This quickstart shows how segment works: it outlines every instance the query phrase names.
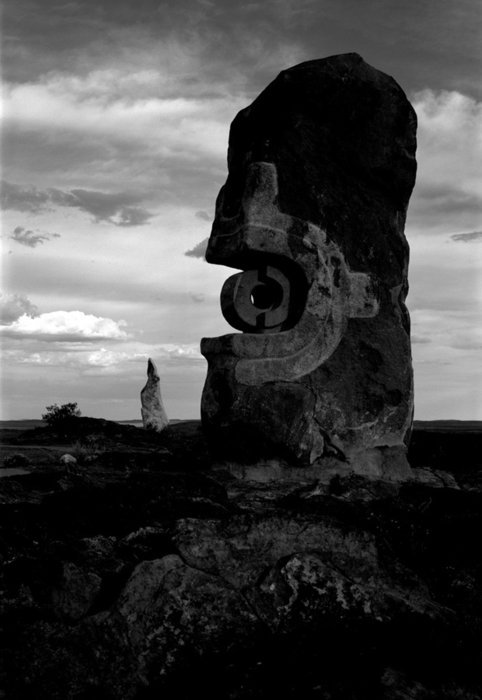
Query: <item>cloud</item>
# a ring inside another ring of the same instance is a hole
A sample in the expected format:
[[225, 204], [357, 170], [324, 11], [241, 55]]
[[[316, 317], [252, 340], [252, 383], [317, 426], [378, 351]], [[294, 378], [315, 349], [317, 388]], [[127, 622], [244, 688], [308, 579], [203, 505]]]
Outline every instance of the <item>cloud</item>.
[[205, 301], [206, 300], [206, 296], [204, 293], [200, 292], [189, 292], [190, 297], [193, 301], [197, 303], [201, 303]]
[[30, 316], [25, 313], [9, 324], [0, 326], [0, 333], [8, 337], [67, 342], [78, 342], [98, 340], [122, 340], [128, 338], [128, 334], [122, 328], [127, 325], [125, 321], [115, 321], [109, 318], [99, 317], [78, 311], [55, 311], [34, 316]]
[[471, 312], [460, 308], [456, 310], [421, 308], [411, 312], [413, 333], [412, 348], [414, 368], [416, 406], [416, 415], [424, 419], [457, 417], [463, 420], [468, 420], [480, 415], [480, 389], [482, 378], [480, 356], [482, 345], [482, 330], [480, 326], [480, 307]]
[[411, 341], [412, 345], [415, 344], [426, 344], [431, 342], [430, 338], [420, 336], [412, 333], [411, 336]]
[[[141, 201], [143, 196], [127, 192], [109, 193], [84, 189], [74, 189], [66, 192], [56, 188], [41, 190], [34, 187], [25, 187], [9, 182], [3, 182], [1, 203], [3, 208], [26, 212], [37, 213], [56, 206], [77, 208], [92, 215], [97, 222], [104, 221], [122, 227], [142, 225], [152, 218], [153, 214], [145, 209], [137, 206], [131, 206]], [[21, 227], [17, 227], [14, 232], [16, 241], [33, 247], [47, 238], [27, 235]]]
[[48, 204], [49, 200], [49, 196], [47, 192], [38, 190], [32, 187], [28, 188], [19, 186], [2, 180], [1, 187], [1, 197], [0, 202], [3, 209], [11, 209], [24, 212], [38, 212]]
[[153, 347], [153, 358], [167, 358], [171, 360], [182, 360], [205, 361], [200, 352], [199, 343], [186, 343], [182, 344], [161, 344]]
[[409, 209], [409, 222], [411, 226], [423, 226], [424, 230], [440, 234], [459, 229], [478, 228], [482, 221], [482, 200], [480, 184], [480, 163], [482, 159], [482, 103], [457, 91], [435, 91], [428, 89], [416, 93], [411, 97], [418, 117], [418, 149], [417, 153], [418, 165], [417, 182]]
[[447, 314], [447, 318], [453, 318], [448, 314], [453, 314], [454, 318], [468, 311], [480, 314], [482, 302], [482, 257], [478, 254], [480, 246], [475, 243], [456, 243], [447, 235], [442, 236], [440, 230], [438, 237], [433, 231], [426, 234], [421, 230], [414, 235], [409, 235], [410, 247], [410, 266], [409, 271], [410, 289], [407, 302], [410, 310], [430, 309]]
[[14, 294], [12, 295], [5, 294], [0, 292], [0, 324], [11, 324], [24, 315], [31, 316], [35, 316], [37, 313], [37, 308], [26, 296]]
[[479, 317], [479, 312], [450, 311], [422, 308], [411, 311], [413, 334], [412, 343], [431, 346], [430, 352], [434, 362], [441, 353], [444, 357], [447, 350], [469, 351], [482, 349], [482, 329], [478, 321]]
[[186, 256], [198, 258], [204, 258], [207, 248], [209, 238], [206, 238], [195, 246], [194, 248], [185, 252]]
[[[38, 64], [30, 67], [30, 75], [5, 85], [3, 99], [5, 117], [3, 127], [5, 168], [11, 164], [9, 179], [22, 185], [37, 185], [21, 195], [23, 211], [38, 211], [54, 206], [80, 207], [86, 204], [85, 191], [133, 190], [142, 193], [142, 201], [129, 205], [130, 210], [118, 212], [113, 221], [119, 226], [135, 226], [150, 218], [147, 209], [167, 203], [192, 202], [193, 211], [209, 211], [226, 174], [226, 155], [229, 125], [239, 110], [249, 104], [257, 89], [247, 89], [251, 80], [257, 80], [260, 88], [281, 69], [296, 61], [283, 41], [267, 47], [265, 39], [239, 38], [231, 21], [227, 24], [248, 64], [238, 55], [234, 64], [228, 67], [224, 57], [216, 56], [215, 28], [186, 32], [184, 11], [178, 16], [181, 32], [174, 36], [167, 32], [164, 15], [159, 33], [151, 34], [151, 21], [140, 27], [138, 22], [120, 31], [109, 23], [109, 49], [106, 50], [104, 31], [99, 36], [99, 44], [82, 53], [81, 62], [72, 61], [71, 45], [60, 61], [38, 74]], [[43, 49], [29, 44], [25, 50], [37, 54]], [[46, 35], [53, 27], [42, 27], [42, 46]], [[80, 33], [85, 16], [74, 23]], [[101, 218], [97, 209], [93, 213], [96, 220], [110, 220]], [[29, 180], [22, 179], [28, 163]], [[15, 193], [9, 192], [10, 204], [16, 200]], [[158, 6], [151, 13], [159, 20]], [[63, 42], [65, 34], [51, 38]], [[56, 191], [46, 191], [48, 185]]]
[[147, 352], [125, 351], [113, 350], [102, 347], [94, 350], [88, 350], [78, 349], [65, 351], [62, 345], [60, 350], [52, 350], [28, 352], [24, 352], [17, 350], [11, 350], [6, 352], [6, 359], [15, 364], [26, 365], [37, 367], [64, 367], [84, 371], [88, 373], [92, 370], [102, 370], [107, 373], [122, 372], [128, 372], [126, 364], [134, 362], [147, 362], [148, 356]]
[[34, 248], [38, 245], [50, 240], [53, 238], [59, 238], [60, 234], [53, 233], [51, 234], [38, 231], [28, 230], [20, 226], [17, 226], [9, 237], [11, 239], [22, 245], [29, 247]]
[[[150, 67], [124, 71], [114, 68], [104, 68], [79, 75], [51, 72], [41, 77], [38, 83], [25, 83], [8, 86], [5, 95], [6, 120], [4, 130], [7, 163], [9, 143], [20, 160], [29, 158], [34, 168], [31, 182], [39, 182], [46, 163], [51, 183], [55, 186], [65, 171], [64, 162], [73, 155], [79, 174], [71, 173], [73, 189], [19, 187], [7, 183], [4, 193], [5, 206], [23, 211], [37, 212], [53, 206], [73, 207], [91, 214], [96, 221], [106, 221], [121, 227], [141, 225], [152, 217], [144, 202], [185, 202], [186, 192], [196, 193], [197, 218], [208, 222], [208, 197], [213, 200], [225, 174], [225, 159], [229, 124], [238, 110], [248, 104], [253, 95], [247, 94], [246, 76], [230, 85], [225, 75], [214, 71], [211, 82], [198, 74], [198, 63], [191, 55], [185, 64], [185, 74], [180, 70], [169, 76], [167, 71]], [[482, 207], [479, 168], [482, 152], [480, 125], [482, 121], [482, 104], [459, 92], [424, 90], [413, 94], [412, 99], [419, 118], [417, 183], [409, 209], [409, 227], [422, 226], [436, 234], [478, 229]], [[89, 171], [89, 188], [77, 188], [78, 177], [86, 178], [86, 167]], [[127, 191], [107, 193], [112, 180]], [[210, 94], [199, 91], [209, 85], [213, 86]], [[121, 82], [126, 92], [116, 89]]]
[[212, 221], [212, 217], [205, 211], [201, 210], [200, 211], [196, 211], [195, 216], [200, 219], [205, 221], [210, 222]]
[[452, 234], [451, 237], [452, 240], [457, 242], [459, 241], [466, 242], [470, 242], [474, 241], [481, 242], [482, 240], [482, 231], [475, 231], [471, 232], [456, 234]]
[[141, 225], [147, 222], [154, 215], [145, 209], [139, 207], [129, 206], [139, 201], [140, 197], [137, 195], [126, 193], [119, 193], [113, 194], [81, 189], [75, 189], [71, 191], [77, 201], [69, 206], [75, 206], [93, 215], [96, 221], [107, 221], [118, 226], [132, 226]]
[[66, 133], [70, 140], [89, 138], [112, 156], [128, 144], [136, 144], [137, 149], [148, 150], [163, 158], [170, 157], [191, 161], [211, 155], [225, 157], [227, 137], [227, 126], [246, 98], [226, 95], [221, 84], [218, 95], [198, 96], [188, 89], [184, 95], [179, 93], [175, 96], [166, 96], [162, 84], [165, 76], [157, 71], [158, 84], [147, 84], [144, 95], [117, 94], [116, 84], [123, 78], [118, 70], [103, 71], [101, 79], [106, 88], [96, 94], [99, 73], [93, 72], [84, 77], [62, 74], [49, 74], [42, 77], [41, 82], [7, 85], [5, 89], [5, 128], [8, 134], [34, 132], [53, 138]]
[[[296, 20], [314, 0], [285, 2], [218, 3], [207, 0], [186, 0], [160, 3], [156, 0], [143, 0], [141, 8], [127, 2], [106, 2], [91, 8], [86, 14], [81, 3], [58, 3], [35, 0], [16, 0], [15, 9], [5, 10], [5, 52], [9, 58], [7, 78], [20, 82], [46, 74], [54, 76], [59, 73], [59, 66], [76, 74], [69, 82], [69, 90], [82, 93], [85, 89], [84, 75], [95, 73], [95, 79], [89, 78], [89, 93], [101, 97], [107, 92], [119, 95], [145, 96], [146, 87], [160, 94], [215, 91], [220, 77], [234, 85], [240, 82], [242, 70], [251, 76], [264, 70], [269, 74], [301, 59], [295, 28], [299, 28]], [[296, 8], [295, 12], [286, 10], [291, 5]], [[286, 36], [286, 29], [290, 30], [291, 36]], [[26, 12], [25, 3], [31, 6]]]
[[139, 365], [144, 369], [149, 357], [153, 357], [165, 374], [169, 373], [169, 368], [176, 372], [179, 367], [191, 367], [200, 368], [201, 364], [205, 361], [199, 350], [199, 344], [163, 344], [153, 345], [136, 342], [126, 342], [127, 347], [121, 350], [108, 348], [101, 346], [95, 349], [87, 349], [81, 346], [66, 348], [62, 345], [45, 350], [16, 348], [5, 351], [4, 359], [11, 364], [36, 367], [61, 368], [73, 369], [89, 375], [110, 374], [122, 375], [127, 377], [135, 375], [137, 371], [132, 368], [133, 363]]

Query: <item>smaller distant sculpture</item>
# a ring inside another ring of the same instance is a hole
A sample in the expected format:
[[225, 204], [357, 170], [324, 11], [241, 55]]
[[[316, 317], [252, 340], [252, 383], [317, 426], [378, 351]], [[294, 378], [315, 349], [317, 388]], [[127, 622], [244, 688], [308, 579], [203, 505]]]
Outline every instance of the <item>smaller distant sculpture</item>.
[[147, 368], [147, 382], [141, 392], [141, 411], [144, 428], [160, 432], [168, 426], [169, 421], [163, 405], [160, 389], [160, 378], [156, 366], [150, 357]]

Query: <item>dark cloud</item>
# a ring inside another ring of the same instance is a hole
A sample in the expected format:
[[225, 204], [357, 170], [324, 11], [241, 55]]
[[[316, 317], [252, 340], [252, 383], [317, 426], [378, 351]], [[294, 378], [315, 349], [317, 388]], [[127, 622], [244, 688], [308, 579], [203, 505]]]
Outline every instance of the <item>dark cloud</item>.
[[205, 211], [201, 210], [195, 213], [195, 216], [200, 219], [208, 222], [212, 221], [212, 217]]
[[186, 256], [198, 258], [204, 258], [206, 251], [209, 238], [206, 238], [195, 246], [194, 248], [185, 252]]
[[63, 66], [65, 70], [94, 68], [107, 56], [119, 59], [127, 47], [136, 45], [156, 62], [155, 47], [175, 37], [188, 46], [203, 37], [205, 44], [199, 58], [199, 66], [208, 84], [221, 74], [230, 76], [234, 83], [244, 73], [258, 91], [273, 75], [273, 66], [269, 58], [280, 46], [299, 45], [302, 50], [301, 60], [356, 50], [370, 62], [396, 77], [406, 90], [417, 90], [430, 85], [435, 89], [448, 89], [480, 91], [480, 32], [478, 26], [480, 11], [478, 0], [460, 0], [456, 3], [442, 3], [432, 0], [422, 3], [411, 0], [401, 3], [397, 0], [366, 0], [362, 3], [357, 0], [269, 0], [245, 3], [228, 0], [222, 3], [197, 0], [106, 0], [89, 3], [87, 12], [85, 3], [50, 0], [18, 0], [5, 4], [3, 22], [7, 80], [25, 80]]
[[126, 193], [105, 193], [97, 191], [78, 189], [73, 189], [71, 192], [77, 201], [69, 206], [75, 206], [93, 215], [96, 221], [108, 221], [118, 226], [131, 226], [142, 225], [152, 218], [153, 214], [143, 208], [132, 205], [140, 201], [141, 197], [137, 195]]
[[10, 209], [25, 212], [37, 212], [46, 207], [49, 201], [49, 194], [45, 191], [40, 191], [33, 187], [22, 187], [6, 181], [2, 181], [1, 194], [0, 202], [3, 209]]
[[[22, 181], [25, 172], [31, 182], [42, 182], [47, 172], [50, 182], [65, 182], [66, 162], [75, 164], [70, 173], [71, 180], [63, 186], [64, 192], [77, 186], [80, 177], [84, 182], [88, 176], [89, 189], [104, 192], [113, 187], [125, 190], [131, 187], [135, 172], [135, 191], [141, 192], [146, 206], [157, 207], [157, 203], [185, 205], [187, 191], [193, 197], [192, 204], [196, 209], [208, 211], [226, 177], [226, 168], [218, 155], [186, 149], [190, 158], [180, 158], [179, 150], [160, 156], [149, 140], [143, 142], [135, 139], [131, 142], [127, 139], [120, 141], [115, 134], [99, 139], [87, 131], [79, 134], [68, 129], [56, 134], [54, 140], [46, 139], [43, 131], [14, 131], [6, 125], [3, 132], [4, 140], [2, 158], [5, 173], [10, 170], [12, 180]], [[24, 206], [24, 200], [30, 193], [28, 210], [39, 203], [45, 205], [46, 197], [40, 198], [38, 190], [24, 188], [20, 202], [18, 194], [10, 185], [4, 192], [4, 200]], [[236, 108], [226, 118], [226, 124], [235, 116]], [[92, 162], [98, 165], [92, 170]]]
[[423, 226], [426, 231], [439, 235], [440, 231], [449, 228], [462, 229], [471, 227], [479, 220], [482, 209], [482, 198], [477, 195], [459, 191], [454, 183], [453, 187], [443, 185], [435, 186], [416, 186], [415, 190], [409, 205], [407, 223], [411, 225]]
[[12, 323], [25, 314], [29, 316], [33, 316], [37, 315], [38, 311], [37, 307], [24, 295], [9, 295], [0, 293], [0, 323], [7, 325]]
[[427, 344], [433, 341], [429, 338], [412, 334], [411, 337], [411, 343], [414, 344]]
[[460, 241], [465, 242], [471, 242], [473, 241], [482, 242], [482, 231], [473, 231], [475, 232], [470, 232], [450, 235], [452, 240], [458, 242]]
[[142, 200], [142, 196], [131, 193], [106, 193], [98, 191], [79, 189], [74, 189], [66, 192], [56, 188], [42, 190], [32, 187], [23, 187], [14, 183], [4, 182], [2, 188], [2, 208], [7, 209], [36, 213], [54, 206], [73, 207], [92, 215], [95, 221], [105, 221], [120, 227], [136, 226], [144, 224], [154, 215], [146, 209], [133, 205]]
[[412, 208], [436, 209], [439, 214], [462, 213], [468, 211], [481, 213], [482, 207], [482, 197], [477, 195], [461, 191], [457, 188], [457, 184], [455, 181], [452, 187], [444, 184], [440, 184], [436, 186], [422, 185], [418, 185], [414, 192], [411, 204]]
[[61, 234], [51, 233], [43, 233], [39, 231], [28, 230], [18, 225], [13, 231], [9, 238], [22, 245], [29, 247], [34, 248], [38, 245], [50, 240], [53, 238], [59, 238]]
[[204, 293], [200, 292], [189, 292], [190, 297], [193, 301], [197, 303], [201, 303], [205, 301], [206, 297]]

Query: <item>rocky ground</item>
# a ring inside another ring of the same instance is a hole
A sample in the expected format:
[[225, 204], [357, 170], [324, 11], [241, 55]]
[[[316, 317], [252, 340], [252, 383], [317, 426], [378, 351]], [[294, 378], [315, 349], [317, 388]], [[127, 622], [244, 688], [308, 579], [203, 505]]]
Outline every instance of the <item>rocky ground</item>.
[[[0, 478], [2, 575], [2, 645], [4, 698], [74, 699], [220, 698], [319, 698], [323, 700], [475, 700], [482, 697], [481, 620], [482, 432], [415, 431], [411, 451], [413, 478], [406, 483], [373, 481], [330, 465], [323, 471], [290, 468], [278, 462], [242, 466], [213, 460], [196, 421], [178, 423], [159, 435], [110, 422], [81, 418], [64, 434], [44, 428], [4, 434], [3, 460], [18, 472]], [[60, 457], [67, 452], [77, 457], [77, 464], [61, 464]]]

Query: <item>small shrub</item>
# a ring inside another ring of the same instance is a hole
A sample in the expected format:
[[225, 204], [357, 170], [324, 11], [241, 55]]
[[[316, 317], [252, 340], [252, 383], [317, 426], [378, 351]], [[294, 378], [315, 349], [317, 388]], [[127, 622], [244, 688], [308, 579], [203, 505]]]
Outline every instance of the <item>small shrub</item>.
[[103, 450], [102, 437], [94, 434], [90, 434], [74, 443], [72, 450], [72, 453], [80, 463], [86, 464], [94, 461]]
[[51, 428], [64, 430], [69, 427], [73, 419], [80, 417], [81, 413], [76, 402], [61, 405], [55, 404], [46, 407], [46, 412], [42, 414], [42, 418], [47, 424]]
[[57, 435], [60, 439], [67, 439], [77, 432], [77, 423], [80, 413], [76, 403], [65, 403], [60, 406], [55, 403], [51, 406], [47, 406], [46, 412], [42, 414], [42, 418], [47, 424]]

